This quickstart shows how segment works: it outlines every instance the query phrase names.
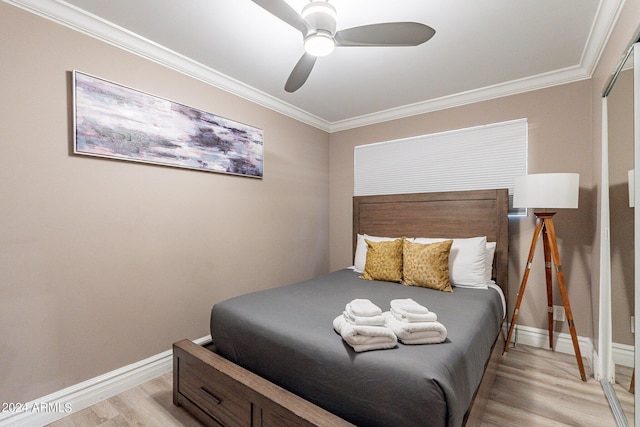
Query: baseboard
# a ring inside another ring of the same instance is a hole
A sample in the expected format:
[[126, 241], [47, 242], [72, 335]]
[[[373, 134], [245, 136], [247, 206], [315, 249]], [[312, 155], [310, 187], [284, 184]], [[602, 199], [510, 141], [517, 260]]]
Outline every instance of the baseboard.
[[[549, 348], [548, 331], [541, 329], [525, 326], [517, 325], [512, 336], [511, 344], [516, 343], [541, 348]], [[573, 342], [570, 334], [554, 332], [554, 350], [561, 353], [571, 354], [575, 354], [573, 346]], [[594, 365], [593, 357], [594, 353], [593, 343], [590, 338], [578, 336], [578, 343], [582, 357], [587, 359], [589, 365], [592, 369]]]
[[634, 347], [630, 345], [621, 344], [617, 343], [612, 343], [612, 347], [613, 359], [614, 363], [620, 365], [628, 367], [634, 367]]
[[[53, 393], [25, 404], [18, 410], [0, 413], [0, 426], [25, 427], [41, 426], [51, 423], [139, 385], [171, 371], [172, 367], [172, 350], [168, 350], [159, 354]], [[197, 344], [201, 344], [211, 340], [210, 335], [193, 341]]]

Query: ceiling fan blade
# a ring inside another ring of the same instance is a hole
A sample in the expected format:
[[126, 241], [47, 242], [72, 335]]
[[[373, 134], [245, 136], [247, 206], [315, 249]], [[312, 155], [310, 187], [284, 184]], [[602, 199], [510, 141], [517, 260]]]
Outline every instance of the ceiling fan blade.
[[309, 54], [305, 52], [292, 71], [285, 85], [285, 90], [290, 93], [294, 92], [300, 88], [306, 81], [310, 74], [316, 61], [317, 57]]
[[426, 25], [413, 22], [397, 22], [393, 23], [388, 23], [374, 24], [350, 28], [338, 31], [335, 35], [336, 45], [339, 46], [417, 46], [431, 39], [435, 33], [434, 29]]
[[286, 23], [297, 29], [305, 36], [308, 34], [308, 28], [306, 23], [300, 15], [290, 6], [283, 0], [251, 0], [256, 4]]

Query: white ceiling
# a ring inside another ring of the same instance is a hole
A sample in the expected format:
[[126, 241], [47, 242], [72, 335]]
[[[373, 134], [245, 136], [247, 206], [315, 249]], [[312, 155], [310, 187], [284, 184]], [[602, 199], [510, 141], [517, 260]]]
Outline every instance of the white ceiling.
[[[248, 0], [66, 0], [3, 0], [179, 70], [327, 131], [334, 131], [514, 93], [580, 80], [590, 77], [620, 6], [622, 0], [342, 0], [329, 0], [338, 11], [338, 29], [374, 23], [398, 21], [413, 21], [427, 24], [437, 31], [431, 40], [417, 47], [338, 47], [330, 56], [319, 58], [306, 84], [293, 94], [285, 92], [284, 83], [303, 51], [301, 33]], [[295, 10], [300, 11], [309, 0], [286, 0]]]

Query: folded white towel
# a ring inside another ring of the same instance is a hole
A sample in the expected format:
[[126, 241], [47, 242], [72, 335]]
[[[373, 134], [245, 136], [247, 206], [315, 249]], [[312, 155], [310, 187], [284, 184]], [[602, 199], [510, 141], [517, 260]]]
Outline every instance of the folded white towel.
[[382, 314], [382, 310], [376, 305], [367, 299], [355, 299], [346, 305], [345, 310], [357, 316], [374, 316]]
[[443, 342], [447, 336], [447, 331], [444, 325], [437, 321], [425, 322], [406, 322], [399, 320], [390, 312], [382, 313], [385, 318], [387, 326], [391, 329], [400, 341], [404, 344], [430, 344]]
[[390, 301], [390, 307], [397, 312], [406, 312], [414, 314], [426, 314], [430, 312], [427, 308], [410, 298], [404, 299], [395, 299]]
[[392, 307], [390, 311], [398, 320], [405, 322], [432, 322], [437, 321], [437, 314], [433, 312], [429, 312], [425, 314], [417, 314], [413, 313], [405, 312], [400, 313], [395, 310]]
[[439, 337], [441, 336], [438, 336], [434, 337], [429, 337], [410, 339], [405, 339], [401, 340], [402, 343], [406, 345], [410, 345], [433, 344], [438, 344], [444, 342], [445, 338]]
[[350, 323], [357, 325], [381, 326], [385, 326], [385, 319], [382, 315], [370, 316], [358, 316], [348, 311], [344, 311], [343, 314], [346, 320]]
[[394, 348], [397, 344], [397, 338], [391, 329], [386, 326], [355, 325], [348, 322], [342, 314], [334, 319], [333, 324], [334, 330], [341, 335], [344, 341], [348, 343], [356, 352], [360, 352], [372, 350], [385, 349]]

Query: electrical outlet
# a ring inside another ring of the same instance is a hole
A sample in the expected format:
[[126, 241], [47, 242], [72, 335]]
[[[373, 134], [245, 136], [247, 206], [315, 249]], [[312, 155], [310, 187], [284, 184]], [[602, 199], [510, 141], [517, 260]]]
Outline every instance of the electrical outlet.
[[553, 320], [556, 321], [564, 321], [566, 320], [564, 307], [555, 305], [553, 307]]
[[635, 316], [631, 316], [631, 333], [635, 333]]

